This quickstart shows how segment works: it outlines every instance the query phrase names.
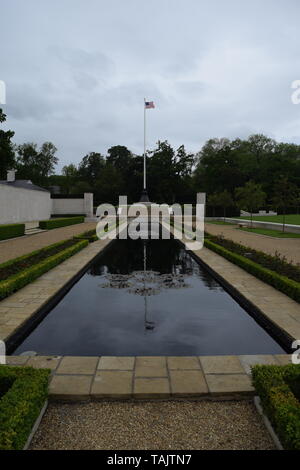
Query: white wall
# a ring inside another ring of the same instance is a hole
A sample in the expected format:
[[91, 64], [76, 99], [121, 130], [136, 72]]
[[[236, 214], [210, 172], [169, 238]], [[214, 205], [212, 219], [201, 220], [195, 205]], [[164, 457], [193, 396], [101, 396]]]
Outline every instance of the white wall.
[[93, 193], [85, 193], [83, 198], [68, 198], [64, 199], [60, 198], [55, 198], [51, 199], [52, 203], [52, 215], [77, 214], [84, 214], [88, 217], [92, 217], [93, 213]]
[[0, 184], [0, 224], [16, 223], [21, 222], [45, 220], [50, 218], [51, 212], [52, 202], [50, 198], [50, 193], [45, 191], [39, 191], [13, 187], [4, 184]]

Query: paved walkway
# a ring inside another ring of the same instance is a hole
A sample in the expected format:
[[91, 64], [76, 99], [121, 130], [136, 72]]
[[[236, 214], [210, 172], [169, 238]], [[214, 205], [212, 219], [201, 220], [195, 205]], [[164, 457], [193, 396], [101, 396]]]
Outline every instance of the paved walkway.
[[233, 241], [270, 254], [274, 255], [276, 251], [285, 256], [288, 261], [293, 261], [293, 263], [300, 263], [300, 239], [282, 239], [260, 235], [254, 233], [246, 232], [239, 230], [235, 227], [224, 225], [211, 224], [206, 222], [205, 225], [205, 231], [214, 235], [219, 235], [223, 234], [224, 237], [233, 240]]
[[87, 223], [83, 223], [59, 228], [28, 236], [21, 237], [0, 242], [0, 264], [10, 259], [18, 257], [54, 243], [70, 238], [75, 235], [79, 234], [96, 227], [95, 222], [91, 222]]

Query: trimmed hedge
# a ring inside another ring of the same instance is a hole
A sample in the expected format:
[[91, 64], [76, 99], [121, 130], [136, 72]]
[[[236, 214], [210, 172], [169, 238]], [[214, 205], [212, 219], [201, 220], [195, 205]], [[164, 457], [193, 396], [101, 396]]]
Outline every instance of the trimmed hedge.
[[284, 448], [290, 450], [300, 450], [300, 404], [297, 396], [295, 396], [295, 388], [299, 393], [300, 371], [300, 365], [291, 364], [284, 366], [268, 365], [257, 365], [252, 367], [252, 382], [260, 398], [264, 410], [279, 437]]
[[25, 224], [9, 224], [5, 225], [0, 225], [0, 240], [3, 240], [16, 237], [23, 236], [25, 232]]
[[16, 258], [11, 259], [1, 264], [0, 265], [0, 269], [11, 266], [12, 265], [19, 262], [25, 261], [29, 258], [33, 256], [42, 253], [44, 253], [46, 256], [48, 252], [54, 248], [59, 248], [60, 246], [65, 244], [68, 240], [69, 239], [65, 239], [65, 240], [60, 241], [42, 248], [26, 254]]
[[268, 254], [264, 252], [256, 250], [248, 246], [242, 245], [233, 241], [233, 240], [225, 238], [221, 235], [218, 236], [206, 233], [205, 234], [205, 238], [210, 240], [226, 249], [242, 256], [244, 256], [250, 259], [254, 262], [259, 264], [265, 268], [275, 272], [280, 275], [285, 276], [297, 282], [300, 282], [300, 266], [299, 266], [287, 261], [286, 257], [281, 255], [277, 252], [273, 255]]
[[204, 245], [208, 248], [232, 262], [258, 278], [274, 287], [293, 299], [300, 303], [300, 283], [286, 277], [278, 274], [241, 255], [235, 253], [205, 238]]
[[50, 369], [36, 369], [29, 367], [16, 367], [1, 365], [0, 368], [0, 450], [22, 450], [26, 443], [35, 422], [39, 415], [48, 395], [48, 382], [50, 373]]
[[[51, 256], [40, 262], [0, 282], [0, 300], [8, 296], [36, 279], [43, 274], [59, 264], [73, 255], [88, 245], [88, 240], [81, 240], [72, 246], [63, 250], [55, 255]], [[11, 260], [3, 264], [11, 263], [17, 260]], [[49, 249], [50, 247], [45, 248], [41, 250]], [[33, 254], [31, 252], [28, 256], [27, 257]]]
[[57, 228], [75, 224], [83, 223], [84, 221], [84, 216], [78, 216], [80, 217], [60, 218], [52, 219], [39, 222], [39, 228], [47, 230], [49, 230]]
[[85, 219], [86, 215], [82, 213], [73, 214], [69, 214], [65, 213], [67, 214], [51, 214], [51, 219], [56, 218], [56, 219], [59, 218], [69, 218], [80, 217], [84, 217]]
[[73, 238], [77, 240], [88, 240], [90, 244], [91, 243], [98, 240], [98, 237], [96, 233], [96, 229], [88, 231], [82, 233], [82, 234], [75, 235]]

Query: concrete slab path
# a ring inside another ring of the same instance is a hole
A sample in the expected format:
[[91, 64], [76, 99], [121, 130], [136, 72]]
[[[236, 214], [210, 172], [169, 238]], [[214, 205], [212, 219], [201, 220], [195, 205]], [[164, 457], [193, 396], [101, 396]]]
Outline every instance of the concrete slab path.
[[72, 237], [76, 235], [95, 228], [97, 223], [93, 222], [90, 222], [88, 223], [83, 223], [59, 228], [35, 234], [12, 239], [6, 240], [0, 242], [0, 264], [8, 260], [21, 256], [49, 245]]

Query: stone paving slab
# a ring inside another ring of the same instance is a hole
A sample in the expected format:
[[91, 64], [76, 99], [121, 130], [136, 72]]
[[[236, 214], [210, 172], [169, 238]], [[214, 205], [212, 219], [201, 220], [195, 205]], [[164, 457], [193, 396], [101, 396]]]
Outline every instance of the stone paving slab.
[[236, 356], [204, 356], [200, 358], [201, 364], [205, 374], [227, 374], [244, 373], [244, 369], [238, 357]]
[[167, 362], [169, 370], [187, 370], [192, 369], [190, 370], [200, 369], [201, 367], [198, 358], [195, 356], [178, 356], [180, 357], [172, 356], [174, 357], [169, 357], [167, 358]]
[[107, 370], [133, 370], [135, 361], [135, 357], [121, 357], [123, 356], [116, 357], [108, 356], [106, 356], [101, 357], [99, 362], [98, 369]]
[[[153, 357], [116, 357], [34, 356], [7, 356], [7, 363], [14, 366], [28, 366], [51, 369], [50, 388], [49, 386], [50, 399], [66, 401], [76, 401], [111, 399], [155, 399], [212, 398], [236, 399], [255, 394], [251, 383], [250, 366], [256, 364], [270, 364], [283, 365], [291, 362], [291, 355], [274, 355], [231, 356]], [[165, 376], [157, 377], [157, 367], [162, 370]], [[147, 366], [147, 376], [140, 377], [141, 367], [143, 372]]]
[[172, 394], [176, 396], [196, 396], [207, 395], [208, 391], [206, 379], [203, 372], [200, 370], [170, 370], [170, 378]]
[[59, 400], [84, 401], [90, 399], [91, 387], [93, 376], [81, 375], [54, 375], [50, 381], [49, 390], [49, 394], [51, 398]]
[[254, 393], [254, 389], [251, 384], [251, 379], [247, 375], [243, 374], [207, 374], [206, 377], [210, 394], [214, 396], [222, 396], [226, 395], [243, 394], [250, 395]]
[[92, 398], [115, 398], [122, 399], [131, 398], [132, 394], [133, 382], [133, 372], [129, 371], [119, 370], [119, 372], [102, 370], [97, 372], [94, 378], [91, 393]]
[[87, 357], [69, 356], [65, 356], [61, 361], [57, 369], [56, 373], [65, 375], [68, 374], [74, 374], [78, 375], [82, 374], [89, 375], [93, 375], [96, 371], [99, 360], [99, 358], [95, 357]]

